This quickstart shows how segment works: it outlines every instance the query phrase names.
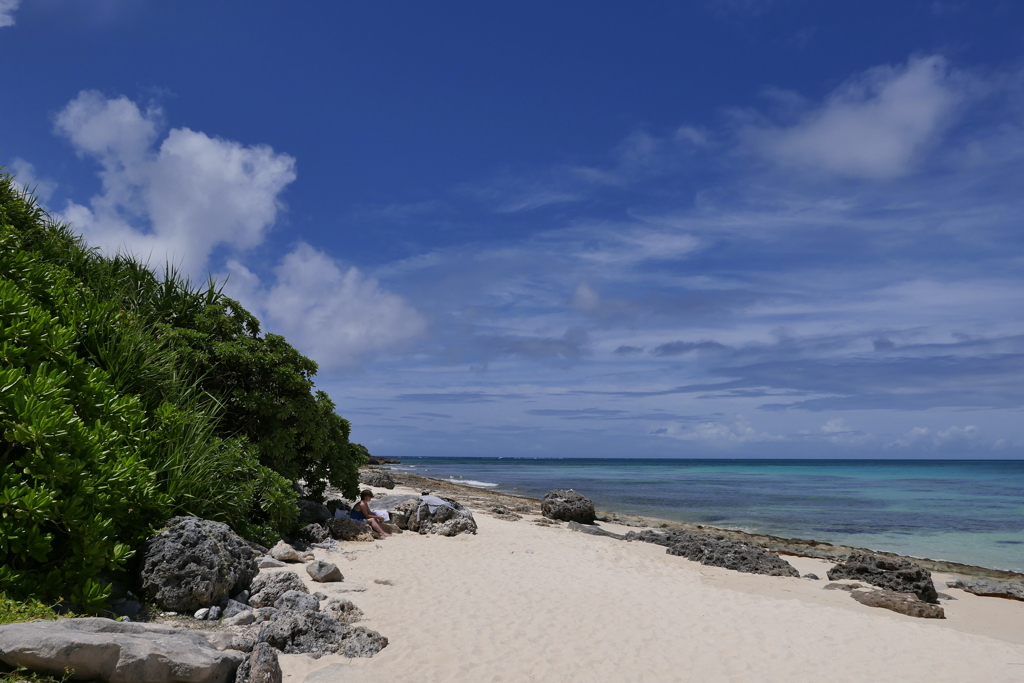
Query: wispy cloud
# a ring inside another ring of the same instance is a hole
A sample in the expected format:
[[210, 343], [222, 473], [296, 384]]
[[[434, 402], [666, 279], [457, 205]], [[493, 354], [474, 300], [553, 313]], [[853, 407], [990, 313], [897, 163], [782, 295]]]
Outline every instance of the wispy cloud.
[[15, 23], [15, 18], [14, 16], [20, 4], [20, 0], [0, 0], [0, 28], [4, 27], [13, 26]]

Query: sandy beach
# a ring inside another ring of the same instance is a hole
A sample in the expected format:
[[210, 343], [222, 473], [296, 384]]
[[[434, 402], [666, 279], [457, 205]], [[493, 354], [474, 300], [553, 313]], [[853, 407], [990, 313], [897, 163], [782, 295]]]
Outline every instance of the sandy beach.
[[[486, 503], [503, 497], [481, 491], [466, 502], [476, 517], [480, 533], [449, 538], [406, 532], [374, 543], [340, 543], [338, 549], [315, 553], [343, 569], [344, 583], [315, 584], [299, 571], [311, 590], [350, 599], [366, 614], [361, 624], [388, 636], [391, 644], [372, 659], [283, 655], [284, 681], [318, 683], [354, 681], [393, 682], [645, 681], [780, 681], [910, 681], [991, 682], [1024, 680], [1024, 602], [976, 596], [944, 586], [953, 575], [932, 572], [937, 589], [953, 599], [941, 600], [947, 619], [918, 619], [856, 603], [845, 590], [823, 590], [832, 561], [786, 556], [801, 573], [816, 573], [822, 580], [741, 574], [667, 555], [661, 546], [582, 534], [561, 526], [538, 526], [539, 514], [524, 514], [519, 521], [507, 521], [485, 511]], [[622, 534], [631, 528], [611, 523], [599, 523], [606, 530]], [[376, 490], [377, 494], [420, 493], [400, 486], [393, 491]]]

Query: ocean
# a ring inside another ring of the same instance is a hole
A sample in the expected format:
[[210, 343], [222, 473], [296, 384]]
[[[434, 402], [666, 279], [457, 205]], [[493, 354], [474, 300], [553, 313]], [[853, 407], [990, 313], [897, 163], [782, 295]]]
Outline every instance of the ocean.
[[1024, 461], [904, 460], [760, 460], [426, 458], [406, 458], [394, 469], [535, 498], [554, 488], [571, 488], [593, 499], [597, 508], [791, 538], [803, 538], [1007, 570], [1024, 571]]

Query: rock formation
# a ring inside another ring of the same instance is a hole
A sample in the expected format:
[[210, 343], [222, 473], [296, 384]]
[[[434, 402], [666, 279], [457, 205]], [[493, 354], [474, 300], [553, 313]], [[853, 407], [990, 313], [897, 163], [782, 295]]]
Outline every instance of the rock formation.
[[253, 608], [260, 608], [271, 607], [285, 592], [292, 590], [304, 593], [309, 593], [299, 575], [290, 571], [284, 571], [270, 574], [261, 574], [253, 581], [249, 603]]
[[913, 594], [897, 592], [886, 590], [851, 590], [851, 596], [862, 604], [873, 607], [880, 607], [913, 617], [945, 619], [943, 607], [932, 604], [923, 601]]
[[592, 524], [596, 518], [595, 510], [592, 501], [571, 489], [569, 490], [553, 490], [544, 495], [541, 507], [542, 515], [550, 519], [565, 521], [571, 521], [583, 524]]
[[360, 480], [362, 484], [373, 487], [389, 489], [394, 489], [395, 485], [395, 481], [393, 477], [388, 471], [372, 469], [360, 472]]
[[937, 603], [938, 599], [930, 572], [909, 560], [893, 556], [862, 552], [856, 552], [827, 572], [829, 580], [847, 579], [861, 581], [891, 591], [902, 593], [913, 593], [922, 600], [929, 603]]

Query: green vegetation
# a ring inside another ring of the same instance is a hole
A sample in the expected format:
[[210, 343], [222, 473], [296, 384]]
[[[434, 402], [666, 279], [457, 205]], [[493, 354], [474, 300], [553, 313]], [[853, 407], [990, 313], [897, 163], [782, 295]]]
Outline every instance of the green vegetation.
[[0, 170], [0, 590], [15, 598], [69, 599], [86, 612], [102, 606], [108, 594], [97, 576], [123, 567], [142, 541], [172, 515], [189, 514], [225, 522], [245, 537], [267, 543], [292, 530], [297, 522], [296, 480], [306, 481], [313, 497], [321, 496], [327, 481], [354, 496], [366, 449], [348, 441], [349, 427], [325, 393], [312, 391], [316, 364], [301, 355], [280, 336], [260, 334], [258, 321], [211, 282], [196, 288], [170, 268], [160, 277], [131, 257], [108, 257], [88, 248], [69, 226], [56, 224]]
[[0, 625], [11, 623], [38, 620], [54, 620], [59, 617], [51, 607], [35, 599], [30, 599], [22, 601], [11, 599], [5, 593], [0, 593]]

